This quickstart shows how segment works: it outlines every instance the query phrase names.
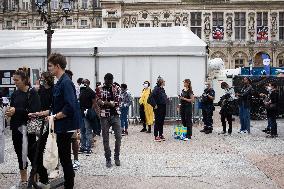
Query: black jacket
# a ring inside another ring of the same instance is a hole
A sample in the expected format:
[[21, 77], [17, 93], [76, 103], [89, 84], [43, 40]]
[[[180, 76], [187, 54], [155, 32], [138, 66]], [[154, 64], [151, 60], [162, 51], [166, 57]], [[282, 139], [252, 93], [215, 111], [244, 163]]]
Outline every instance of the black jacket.
[[148, 102], [148, 103], [154, 107], [157, 105], [166, 105], [167, 101], [167, 96], [165, 92], [164, 88], [163, 88], [159, 86], [155, 86], [154, 90], [152, 92], [149, 97]]
[[271, 92], [270, 97], [271, 103], [267, 108], [267, 117], [273, 117], [278, 115], [278, 108], [279, 94], [277, 90], [275, 90]]
[[11, 128], [12, 129], [16, 129], [22, 125], [26, 125], [28, 120], [28, 114], [40, 111], [41, 107], [40, 99], [38, 94], [34, 88], [28, 90], [28, 92], [24, 92], [19, 90], [17, 90], [12, 94], [11, 98], [11, 102], [10, 106], [15, 108], [15, 113], [11, 118], [10, 124]]

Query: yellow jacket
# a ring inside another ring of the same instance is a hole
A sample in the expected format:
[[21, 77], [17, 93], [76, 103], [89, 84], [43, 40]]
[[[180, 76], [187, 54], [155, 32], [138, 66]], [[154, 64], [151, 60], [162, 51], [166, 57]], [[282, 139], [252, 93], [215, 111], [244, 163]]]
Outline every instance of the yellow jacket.
[[154, 120], [154, 116], [153, 107], [149, 104], [147, 102], [149, 96], [151, 92], [151, 89], [149, 88], [145, 89], [144, 88], [141, 94], [141, 98], [139, 100], [139, 104], [142, 105], [142, 104], [144, 105], [144, 109], [146, 121], [146, 125], [153, 125]]

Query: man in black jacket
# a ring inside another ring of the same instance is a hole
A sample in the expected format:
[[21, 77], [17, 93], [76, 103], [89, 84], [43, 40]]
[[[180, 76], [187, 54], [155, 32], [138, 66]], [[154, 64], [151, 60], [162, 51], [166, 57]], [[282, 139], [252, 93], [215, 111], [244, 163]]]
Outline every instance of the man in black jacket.
[[96, 99], [96, 95], [94, 91], [89, 87], [89, 80], [86, 79], [83, 81], [84, 85], [80, 90], [79, 100], [80, 102], [81, 113], [84, 120], [84, 124], [81, 125], [81, 135], [80, 144], [81, 142], [80, 152], [86, 152], [87, 154], [91, 154], [92, 152], [91, 148], [92, 144], [93, 135], [92, 130], [91, 124], [91, 120], [86, 116], [88, 111], [91, 111], [95, 109]]
[[213, 127], [213, 113], [215, 109], [213, 102], [215, 98], [215, 92], [211, 86], [209, 82], [205, 82], [205, 89], [203, 94], [202, 95], [202, 101], [201, 99], [202, 105], [202, 113], [204, 125], [204, 129], [203, 129], [199, 132], [203, 132], [206, 134], [212, 133]]
[[278, 114], [278, 110], [277, 106], [278, 102], [278, 97], [279, 95], [277, 90], [277, 86], [275, 83], [271, 83], [267, 88], [270, 94], [269, 95], [269, 101], [265, 102], [265, 104], [267, 111], [268, 124], [269, 124], [271, 130], [270, 134], [272, 134], [267, 136], [267, 137], [272, 138], [274, 138], [278, 136], [277, 133], [277, 125], [276, 118]]

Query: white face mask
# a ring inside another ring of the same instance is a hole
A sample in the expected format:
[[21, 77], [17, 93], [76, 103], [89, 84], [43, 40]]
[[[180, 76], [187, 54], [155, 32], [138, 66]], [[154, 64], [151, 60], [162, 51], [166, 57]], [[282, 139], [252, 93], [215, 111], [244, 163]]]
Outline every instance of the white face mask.
[[149, 87], [147, 83], [144, 83], [143, 85], [146, 90], [148, 87]]
[[269, 85], [267, 88], [267, 91], [271, 91], [272, 89]]
[[204, 85], [205, 89], [209, 88], [209, 85], [206, 84]]

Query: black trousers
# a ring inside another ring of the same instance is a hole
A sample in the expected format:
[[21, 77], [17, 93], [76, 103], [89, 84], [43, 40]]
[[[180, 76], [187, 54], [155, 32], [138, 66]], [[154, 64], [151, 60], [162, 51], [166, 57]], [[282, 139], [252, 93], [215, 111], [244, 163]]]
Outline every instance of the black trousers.
[[155, 137], [160, 136], [164, 135], [163, 134], [163, 127], [166, 114], [166, 106], [165, 104], [163, 105], [156, 105], [159, 107], [156, 109], [154, 109], [155, 120], [154, 131], [154, 135]]
[[271, 135], [277, 135], [277, 127], [276, 116], [275, 115], [273, 116], [268, 116], [268, 120], [270, 120], [271, 126]]
[[192, 106], [181, 106], [180, 108], [180, 112], [182, 123], [184, 127], [187, 127], [187, 133], [186, 137], [189, 138], [191, 138], [192, 134]]
[[[12, 132], [12, 139], [15, 151], [17, 155], [19, 165], [19, 169], [22, 170], [27, 169], [28, 165], [28, 163], [27, 162], [24, 166], [22, 159], [22, 154], [23, 134], [17, 129], [13, 129]], [[47, 134], [45, 135], [44, 135], [42, 139], [39, 147], [39, 151], [37, 163], [37, 174], [38, 172], [40, 178], [40, 182], [44, 183], [48, 183], [48, 176], [46, 168], [43, 165], [43, 153], [44, 151], [47, 138]], [[37, 143], [35, 134], [29, 134], [27, 135], [28, 139], [28, 158], [33, 166], [34, 163], [34, 159], [36, 150]]]
[[73, 133], [73, 132], [71, 133], [57, 133], [57, 141], [58, 151], [60, 162], [63, 168], [64, 176], [64, 180], [65, 180], [64, 184], [64, 188], [67, 189], [73, 189], [74, 185], [74, 180], [75, 174], [73, 168], [71, 157], [71, 140]]
[[232, 133], [232, 114], [225, 113], [221, 113], [221, 120], [223, 128], [223, 131], [226, 132], [226, 118], [229, 126], [228, 133]]
[[213, 128], [213, 109], [211, 108], [205, 108], [203, 109], [202, 110], [202, 114], [203, 118], [204, 126], [205, 129], [209, 129], [212, 130]]

